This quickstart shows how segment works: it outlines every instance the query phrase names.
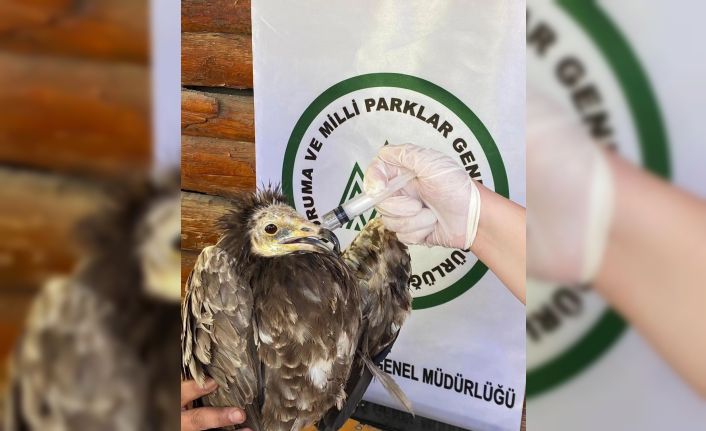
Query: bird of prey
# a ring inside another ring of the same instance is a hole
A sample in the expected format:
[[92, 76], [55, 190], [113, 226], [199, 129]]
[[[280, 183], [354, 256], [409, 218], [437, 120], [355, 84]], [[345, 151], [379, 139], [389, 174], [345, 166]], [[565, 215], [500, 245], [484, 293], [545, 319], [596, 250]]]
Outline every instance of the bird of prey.
[[286, 201], [278, 189], [270, 188], [233, 201], [234, 209], [221, 219], [222, 236], [216, 245], [204, 248], [189, 277], [183, 307], [182, 357], [184, 378], [193, 378], [202, 384], [208, 375], [215, 379], [220, 388], [202, 399], [203, 405], [243, 407], [248, 415], [246, 426], [256, 431], [297, 431], [320, 420], [327, 411], [339, 411], [344, 408], [348, 394], [360, 378], [362, 369], [371, 366], [388, 385], [397, 386], [371, 363], [370, 357], [393, 342], [409, 310], [410, 300], [407, 285], [410, 270], [408, 250], [377, 222], [365, 229], [344, 256], [340, 255], [337, 238], [331, 232], [302, 218]]
[[178, 356], [180, 281], [180, 211], [178, 175], [167, 179], [119, 181], [108, 186], [111, 198], [103, 210], [77, 227], [87, 247], [84, 259], [72, 276], [51, 280], [38, 294], [32, 305], [22, 334], [10, 358], [10, 372], [3, 430], [71, 431], [174, 430], [180, 426], [175, 413], [179, 400], [179, 365]]

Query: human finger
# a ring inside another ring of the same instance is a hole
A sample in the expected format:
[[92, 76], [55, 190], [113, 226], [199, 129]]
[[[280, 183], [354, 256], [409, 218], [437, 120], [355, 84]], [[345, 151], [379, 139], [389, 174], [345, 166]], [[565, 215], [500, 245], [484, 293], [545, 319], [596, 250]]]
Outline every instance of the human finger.
[[416, 231], [404, 233], [397, 233], [398, 240], [406, 244], [427, 244], [426, 239], [430, 233], [434, 230], [435, 226], [432, 225]]
[[384, 189], [390, 179], [397, 175], [398, 169], [383, 162], [380, 158], [376, 157], [370, 164], [366, 170], [364, 177], [363, 184], [364, 190], [369, 194], [374, 194]]
[[206, 379], [204, 387], [200, 386], [196, 380], [186, 380], [181, 382], [181, 406], [183, 407], [192, 401], [202, 397], [214, 391], [218, 385], [213, 379]]
[[426, 229], [435, 225], [437, 221], [437, 218], [431, 210], [427, 208], [423, 208], [415, 215], [408, 217], [389, 217], [383, 216], [383, 223], [387, 229], [399, 233], [404, 233], [417, 231], [422, 229]]
[[376, 205], [376, 208], [381, 215], [393, 217], [410, 217], [416, 215], [422, 210], [423, 206], [419, 199], [404, 195], [393, 196], [386, 199]]
[[246, 417], [245, 412], [238, 408], [201, 407], [193, 409], [181, 411], [181, 431], [200, 431], [205, 430], [243, 423]]

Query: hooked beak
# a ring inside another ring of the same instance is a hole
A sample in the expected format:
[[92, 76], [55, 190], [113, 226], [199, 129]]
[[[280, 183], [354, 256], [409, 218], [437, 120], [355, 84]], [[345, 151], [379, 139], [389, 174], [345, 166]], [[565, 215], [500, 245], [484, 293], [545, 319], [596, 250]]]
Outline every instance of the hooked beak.
[[319, 228], [316, 233], [312, 233], [312, 229], [308, 228], [303, 228], [294, 232], [287, 238], [279, 242], [283, 244], [293, 244], [297, 243], [302, 244], [307, 244], [330, 251], [329, 245], [334, 248], [332, 249], [337, 255], [340, 254], [340, 244], [338, 239], [333, 232], [325, 228]]
[[319, 235], [325, 238], [323, 239], [332, 245], [334, 251], [337, 255], [340, 254], [340, 243], [336, 235], [330, 230], [325, 228], [321, 228]]

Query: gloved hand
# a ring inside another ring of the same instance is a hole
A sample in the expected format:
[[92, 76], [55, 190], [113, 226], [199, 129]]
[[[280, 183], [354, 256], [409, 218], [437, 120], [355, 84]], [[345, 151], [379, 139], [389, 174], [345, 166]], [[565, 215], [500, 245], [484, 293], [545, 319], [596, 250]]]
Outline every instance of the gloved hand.
[[527, 184], [527, 272], [530, 277], [550, 281], [572, 284], [590, 282], [595, 276], [599, 267], [609, 232], [613, 199], [613, 181], [604, 151], [589, 137], [588, 133], [572, 114], [536, 91], [528, 88], [527, 97], [526, 154]]
[[469, 249], [476, 235], [480, 213], [480, 195], [476, 185], [462, 167], [454, 160], [438, 151], [409, 144], [384, 146], [368, 168], [365, 175], [364, 186], [366, 193], [372, 194], [384, 188], [389, 180], [406, 171], [412, 171], [416, 176], [400, 191], [378, 204], [377, 208], [387, 229], [397, 232], [399, 240], [409, 244], [437, 245], [452, 248]]

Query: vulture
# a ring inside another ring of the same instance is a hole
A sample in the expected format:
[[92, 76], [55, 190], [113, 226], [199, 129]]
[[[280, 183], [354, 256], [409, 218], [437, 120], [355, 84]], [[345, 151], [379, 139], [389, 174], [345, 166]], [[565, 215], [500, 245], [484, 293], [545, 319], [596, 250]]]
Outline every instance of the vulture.
[[6, 431], [94, 431], [178, 430], [179, 372], [180, 232], [180, 209], [178, 175], [167, 178], [118, 181], [107, 186], [109, 199], [101, 210], [77, 226], [77, 234], [83, 238], [85, 256], [72, 275], [51, 280], [40, 291], [31, 305], [24, 328], [10, 357], [10, 367], [2, 427]]
[[330, 231], [301, 217], [286, 201], [278, 188], [269, 187], [250, 195], [242, 195], [232, 200], [233, 208], [218, 222], [223, 234], [217, 243], [202, 250], [188, 279], [182, 307], [182, 378], [194, 379], [202, 385], [208, 376], [218, 382], [218, 389], [200, 400], [198, 405], [222, 407], [237, 406], [246, 410], [247, 420], [243, 426], [256, 431], [297, 431], [316, 423], [321, 430], [345, 421], [353, 411], [373, 375], [409, 409], [409, 402], [395, 382], [372, 362], [388, 352], [411, 309], [411, 297], [409, 292], [410, 260], [407, 248], [376, 219], [369, 223], [342, 255], [336, 236]]

